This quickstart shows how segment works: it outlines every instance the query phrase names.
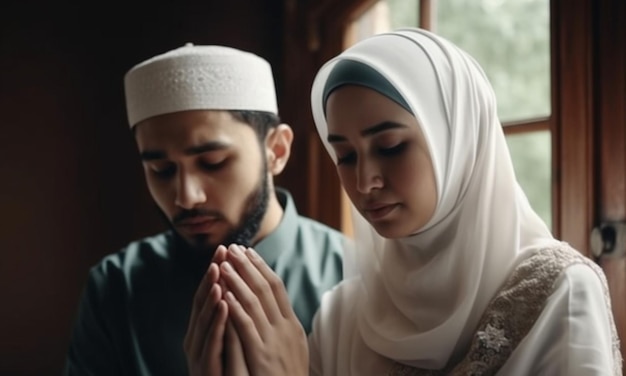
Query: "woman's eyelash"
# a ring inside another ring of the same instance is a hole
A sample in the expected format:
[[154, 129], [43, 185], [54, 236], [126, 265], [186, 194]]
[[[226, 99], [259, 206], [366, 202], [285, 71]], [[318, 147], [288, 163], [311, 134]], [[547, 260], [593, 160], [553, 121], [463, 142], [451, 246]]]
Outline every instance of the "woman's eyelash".
[[[384, 157], [390, 157], [395, 156], [402, 153], [405, 149], [407, 144], [406, 142], [402, 142], [395, 146], [388, 148], [378, 148], [377, 151], [378, 154]], [[351, 152], [341, 157], [337, 157], [337, 165], [341, 165], [345, 164], [354, 163], [357, 157], [355, 152]]]
[[171, 176], [175, 173], [176, 169], [174, 166], [168, 166], [168, 167], [161, 169], [152, 169], [152, 173], [156, 176], [160, 178], [167, 178]]
[[400, 153], [405, 150], [406, 144], [407, 143], [401, 143], [397, 145], [389, 148], [380, 148], [378, 151], [381, 155], [386, 156], [392, 156], [396, 155]]
[[351, 152], [342, 157], [338, 157], [337, 161], [337, 165], [340, 165], [350, 163], [356, 160], [356, 154], [355, 152]]

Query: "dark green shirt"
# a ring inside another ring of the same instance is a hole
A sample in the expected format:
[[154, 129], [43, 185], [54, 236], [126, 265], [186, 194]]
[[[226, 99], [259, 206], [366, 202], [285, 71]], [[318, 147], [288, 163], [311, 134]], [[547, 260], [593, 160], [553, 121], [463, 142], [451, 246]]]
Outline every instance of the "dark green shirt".
[[[188, 375], [183, 345], [194, 294], [210, 260], [191, 252], [173, 232], [169, 231], [133, 242], [117, 253], [107, 256], [90, 270], [80, 303], [66, 362], [66, 375]], [[341, 233], [321, 223], [299, 216], [289, 193], [283, 190], [276, 190], [285, 214], [277, 229], [256, 245], [255, 249], [284, 281], [295, 311], [308, 334], [312, 319], [319, 306], [321, 295], [342, 279], [341, 251], [345, 238]]]

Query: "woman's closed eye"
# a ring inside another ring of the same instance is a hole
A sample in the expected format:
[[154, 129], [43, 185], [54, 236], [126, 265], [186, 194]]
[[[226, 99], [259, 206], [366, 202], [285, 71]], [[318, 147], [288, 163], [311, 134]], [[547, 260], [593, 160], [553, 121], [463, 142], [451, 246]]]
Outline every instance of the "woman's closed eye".
[[158, 178], [162, 179], [166, 179], [171, 177], [175, 174], [176, 170], [176, 166], [173, 164], [166, 164], [168, 165], [160, 166], [156, 166], [154, 165], [150, 166], [151, 173]]
[[342, 165], [354, 163], [356, 160], [356, 152], [352, 151], [353, 152], [346, 153], [341, 156], [337, 155], [337, 166]]
[[[401, 142], [394, 146], [390, 147], [380, 147], [376, 148], [376, 153], [383, 157], [393, 157], [401, 154], [406, 149], [407, 143], [405, 142]], [[337, 165], [343, 165], [352, 164], [356, 162], [357, 158], [357, 154], [354, 150], [341, 155], [340, 156], [338, 152]]]
[[378, 153], [383, 156], [394, 156], [400, 154], [405, 150], [407, 144], [406, 142], [402, 142], [392, 147], [378, 148]]

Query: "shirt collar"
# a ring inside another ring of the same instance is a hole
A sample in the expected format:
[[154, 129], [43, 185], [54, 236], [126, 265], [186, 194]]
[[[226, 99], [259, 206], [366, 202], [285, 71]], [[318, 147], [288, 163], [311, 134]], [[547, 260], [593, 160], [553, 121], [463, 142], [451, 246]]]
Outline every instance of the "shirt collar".
[[254, 248], [263, 258], [269, 266], [274, 266], [282, 251], [292, 249], [296, 240], [298, 225], [298, 214], [291, 195], [287, 190], [276, 187], [276, 194], [279, 202], [283, 209], [283, 215], [279, 224], [276, 229], [254, 246]]

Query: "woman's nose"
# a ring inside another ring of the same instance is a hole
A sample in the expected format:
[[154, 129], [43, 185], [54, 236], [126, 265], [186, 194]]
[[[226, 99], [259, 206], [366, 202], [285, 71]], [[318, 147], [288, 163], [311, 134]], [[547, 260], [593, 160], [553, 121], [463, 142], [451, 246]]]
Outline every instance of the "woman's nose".
[[365, 194], [369, 193], [374, 189], [378, 189], [382, 188], [384, 184], [382, 176], [381, 171], [377, 164], [373, 162], [363, 161], [359, 161], [357, 168], [357, 190], [361, 193]]

